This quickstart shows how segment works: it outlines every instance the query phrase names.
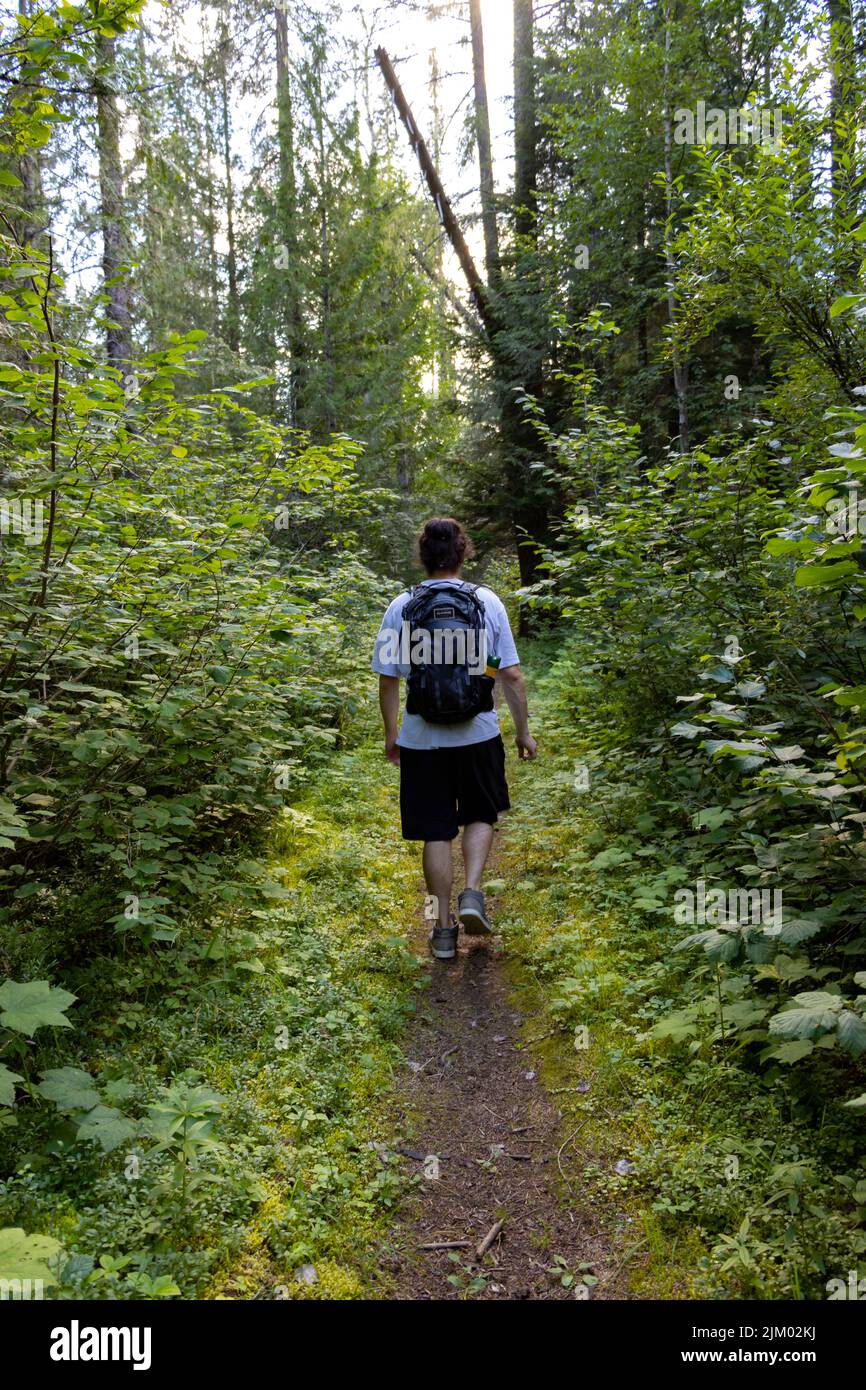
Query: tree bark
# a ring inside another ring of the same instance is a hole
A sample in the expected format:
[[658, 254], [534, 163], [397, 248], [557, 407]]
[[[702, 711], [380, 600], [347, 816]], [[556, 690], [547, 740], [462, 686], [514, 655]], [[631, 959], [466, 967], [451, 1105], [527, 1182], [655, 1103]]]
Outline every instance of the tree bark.
[[278, 215], [286, 252], [286, 284], [283, 302], [285, 306], [285, 329], [289, 361], [289, 422], [293, 427], [298, 425], [300, 409], [304, 336], [299, 287], [299, 268], [298, 207], [295, 156], [294, 110], [290, 75], [287, 13], [284, 7], [277, 3], [274, 10], [276, 30], [277, 120], [280, 180], [278, 195]]
[[[544, 489], [531, 466], [543, 451], [534, 425], [518, 398], [525, 393], [541, 401], [544, 391], [543, 366], [543, 343], [533, 337], [540, 292], [538, 280], [538, 226], [537, 217], [538, 169], [533, 0], [514, 0], [514, 144], [515, 166], [514, 212], [516, 293], [513, 306], [524, 328], [529, 327], [530, 348], [516, 346], [507, 333], [500, 336], [497, 354], [502, 395], [501, 426], [506, 481], [513, 501], [512, 514], [522, 586], [534, 583], [538, 575], [538, 557], [535, 543], [546, 540], [550, 516]], [[520, 632], [527, 633], [530, 621], [528, 608], [521, 607]]]
[[235, 219], [235, 211], [227, 55], [228, 27], [223, 13], [221, 17], [219, 51], [220, 55], [219, 70], [222, 113], [222, 133], [224, 174], [226, 193], [226, 222], [228, 297], [225, 321], [226, 342], [235, 353], [239, 350], [240, 332], [240, 306], [238, 282]]
[[537, 222], [537, 147], [533, 0], [514, 0], [514, 72], [515, 230], [518, 237], [535, 237]]
[[125, 268], [127, 261], [126, 249], [124, 196], [120, 144], [121, 125], [116, 90], [116, 43], [113, 36], [99, 35], [96, 41], [96, 69], [93, 86], [97, 105], [97, 144], [99, 167], [100, 212], [103, 240], [103, 279], [107, 301], [106, 353], [109, 364], [123, 372], [132, 361], [132, 340], [129, 283]]
[[327, 429], [332, 432], [336, 429], [337, 422], [334, 415], [334, 394], [335, 390], [333, 348], [332, 311], [332, 286], [330, 208], [331, 188], [324, 134], [324, 97], [322, 79], [323, 52], [317, 48], [314, 64], [313, 114], [318, 158], [318, 166], [316, 182], [319, 194], [319, 222], [320, 276], [321, 280], [320, 305], [325, 391], [324, 411]]
[[479, 181], [485, 249], [485, 262], [488, 284], [494, 291], [500, 287], [501, 269], [495, 198], [495, 190], [489, 110], [486, 81], [481, 0], [470, 0], [470, 12], [475, 102], [475, 123], [479, 162]]
[[[665, 6], [663, 121], [664, 136], [665, 198], [666, 217], [664, 232], [664, 247], [668, 316], [672, 332], [676, 333], [678, 314], [676, 285], [677, 269], [672, 240], [672, 227], [674, 188], [672, 160], [672, 125], [670, 101], [670, 71], [671, 25], [669, 0]], [[689, 447], [688, 382], [688, 365], [683, 361], [680, 347], [674, 337], [672, 352], [674, 388], [677, 403], [679, 452], [686, 453]]]
[[459, 261], [476, 307], [488, 333], [492, 339], [497, 326], [488, 299], [487, 288], [476, 266], [427, 146], [416, 125], [410, 108], [386, 50], [380, 47], [376, 49], [375, 55], [417, 157], [442, 225]]
[[[216, 163], [217, 141], [215, 129], [211, 82], [204, 85], [202, 96], [204, 112], [204, 135], [207, 164], [206, 202], [207, 210], [206, 225], [208, 261], [209, 326], [212, 334], [219, 330], [220, 306], [219, 261], [216, 242], [217, 217], [213, 170]], [[208, 34], [205, 22], [205, 14], [203, 10], [201, 30], [203, 50], [206, 46]]]

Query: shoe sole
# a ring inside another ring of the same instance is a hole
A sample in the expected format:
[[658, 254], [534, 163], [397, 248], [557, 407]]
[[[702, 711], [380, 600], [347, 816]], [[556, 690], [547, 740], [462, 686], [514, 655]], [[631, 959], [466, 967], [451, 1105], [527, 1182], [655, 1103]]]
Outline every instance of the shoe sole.
[[486, 936], [493, 932], [490, 924], [485, 917], [475, 910], [471, 908], [460, 914], [460, 920], [467, 935], [477, 936], [481, 935]]
[[435, 959], [444, 961], [456, 959], [457, 949], [445, 952], [435, 949], [431, 945], [431, 953]]

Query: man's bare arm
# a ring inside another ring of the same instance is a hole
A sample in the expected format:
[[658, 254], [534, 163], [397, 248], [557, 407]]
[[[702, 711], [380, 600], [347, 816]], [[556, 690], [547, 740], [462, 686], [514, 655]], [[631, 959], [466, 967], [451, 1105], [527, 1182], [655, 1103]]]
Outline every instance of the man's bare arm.
[[529, 717], [527, 697], [522, 673], [518, 664], [498, 670], [498, 677], [502, 683], [502, 687], [515, 727], [516, 741], [521, 760], [532, 759], [537, 755], [537, 745], [529, 730]]
[[398, 677], [379, 675], [379, 703], [385, 731], [385, 756], [396, 765], [400, 764], [400, 752], [397, 742], [400, 702], [400, 681]]

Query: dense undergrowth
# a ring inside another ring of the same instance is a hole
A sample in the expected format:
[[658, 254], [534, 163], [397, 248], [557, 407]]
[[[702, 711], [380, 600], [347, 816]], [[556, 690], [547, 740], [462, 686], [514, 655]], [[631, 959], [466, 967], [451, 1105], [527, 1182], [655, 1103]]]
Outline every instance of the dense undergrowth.
[[[60, 1296], [187, 1297], [231, 1286], [231, 1270], [254, 1232], [267, 1254], [249, 1267], [264, 1289], [316, 1254], [347, 1203], [357, 1229], [391, 1189], [371, 1157], [344, 1176], [340, 1162], [363, 1120], [371, 1075], [382, 1081], [408, 969], [364, 872], [350, 878], [369, 808], [354, 805], [333, 755], [360, 735], [369, 679], [355, 644], [365, 642], [380, 591], [355, 528], [363, 522], [367, 546], [393, 506], [393, 495], [361, 485], [357, 444], [340, 435], [322, 443], [258, 417], [245, 403], [254, 386], [191, 390], [203, 333], [175, 334], [124, 377], [80, 343], [50, 247], [39, 251], [4, 233], [0, 247], [8, 283], [3, 310], [16, 324], [16, 359], [2, 364], [0, 448], [4, 486], [0, 692], [0, 1238], [0, 1278], [34, 1278]], [[324, 767], [330, 769], [339, 834], [299, 808]], [[273, 863], [265, 840], [276, 817], [291, 856]], [[305, 868], [329, 886], [319, 897], [306, 890]], [[360, 949], [368, 928], [378, 938], [374, 959]]]
[[[679, 949], [684, 933], [670, 913], [648, 912], [646, 879], [688, 882], [700, 871], [713, 876], [700, 830], [670, 812], [660, 750], [617, 745], [623, 720], [613, 684], [599, 679], [587, 646], [542, 643], [532, 656], [543, 760], [524, 787], [509, 830], [504, 861], [508, 890], [501, 920], [509, 950], [543, 998], [554, 1035], [543, 1044], [545, 1078], [563, 1109], [565, 1134], [577, 1130], [569, 1171], [574, 1201], [597, 1204], [609, 1213], [611, 1233], [633, 1297], [826, 1298], [828, 1279], [847, 1279], [866, 1251], [866, 1136], [861, 1115], [845, 1105], [857, 1077], [837, 1052], [820, 1049], [807, 1070], [764, 1059], [753, 1027], [749, 1049], [733, 1028], [751, 984], [742, 967], [709, 961], [695, 967]], [[766, 972], [761, 987], [776, 1008], [783, 1002], [781, 983]], [[685, 1012], [695, 1026], [681, 1033], [668, 1023]]]
[[[417, 857], [399, 838], [393, 795], [372, 723], [363, 719], [304, 794], [283, 810], [273, 835], [271, 872], [286, 898], [212, 920], [209, 934], [185, 933], [171, 946], [123, 954], [62, 979], [81, 999], [65, 1009], [73, 1029], [39, 1042], [40, 1081], [1, 1134], [5, 1160], [20, 1170], [2, 1188], [2, 1223], [57, 1243], [32, 1247], [29, 1257], [55, 1280], [50, 1297], [355, 1298], [374, 1289], [375, 1253], [402, 1193], [397, 1169], [380, 1157], [392, 1071], [418, 975], [404, 929], [418, 905]], [[664, 1022], [703, 996], [734, 1005], [743, 988], [735, 970], [693, 969], [677, 947], [683, 929], [645, 906], [647, 868], [676, 865], [687, 881], [700, 835], [664, 812], [656, 757], [615, 752], [616, 702], [612, 683], [601, 686], [579, 648], [558, 639], [539, 640], [529, 653], [541, 760], [523, 773], [504, 840], [500, 919], [510, 960], [549, 1014], [551, 1035], [539, 1044], [545, 1078], [564, 1114], [569, 1199], [607, 1212], [616, 1267], [633, 1297], [825, 1297], [827, 1279], [846, 1278], [866, 1247], [862, 1219], [866, 1167], [861, 1116], [844, 1105], [851, 1081], [839, 1054], [821, 1049], [823, 1074], [770, 1065], [719, 1029], [718, 1012], [698, 1008], [695, 1036], [673, 1037]], [[66, 1112], [52, 1097], [72, 1089]], [[87, 985], [98, 970], [99, 996]], [[589, 787], [579, 771], [592, 763]]]
[[[372, 1253], [402, 1181], [374, 1147], [418, 967], [406, 947], [404, 924], [416, 906], [417, 870], [395, 829], [391, 791], [381, 775], [379, 748], [361, 742], [331, 761], [324, 776], [278, 819], [271, 868], [283, 884], [284, 900], [213, 919], [208, 932], [184, 935], [172, 947], [120, 955], [63, 977], [81, 999], [67, 1010], [72, 1030], [38, 1047], [43, 1080], [0, 1135], [6, 1181], [0, 1187], [2, 1226], [23, 1230], [32, 1239], [26, 1262], [6, 1251], [20, 1278], [27, 1267], [54, 1298], [349, 1298], [361, 1296], [372, 1273]], [[112, 1129], [93, 1115], [94, 1097], [101, 1111], [114, 1110]]]

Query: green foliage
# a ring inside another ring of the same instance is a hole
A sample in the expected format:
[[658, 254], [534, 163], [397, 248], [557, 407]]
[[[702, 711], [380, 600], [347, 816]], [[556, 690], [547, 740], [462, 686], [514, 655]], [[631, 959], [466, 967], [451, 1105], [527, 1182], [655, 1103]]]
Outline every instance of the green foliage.
[[[19, 1088], [14, 1128], [0, 1129], [0, 1209], [7, 1224], [45, 1232], [64, 1246], [57, 1268], [61, 1296], [91, 1298], [274, 1296], [277, 1285], [295, 1289], [294, 1270], [306, 1262], [335, 1270], [321, 1285], [343, 1297], [361, 1297], [381, 1233], [407, 1181], [396, 1159], [380, 1157], [382, 1138], [394, 1143], [382, 1112], [418, 968], [402, 937], [415, 894], [415, 872], [381, 784], [379, 739], [368, 749], [343, 749], [279, 822], [273, 836], [283, 897], [251, 908], [235, 927], [212, 934], [221, 952], [190, 931], [171, 951], [140, 951], [94, 960], [76, 972], [78, 1028], [99, 1062], [74, 1065], [67, 1033], [41, 1050], [42, 1072]], [[260, 970], [236, 969], [254, 953]]]
[[60, 1243], [51, 1237], [43, 1235], [28, 1235], [20, 1228], [0, 1228], [0, 1280], [40, 1280], [46, 1288], [59, 1282], [52, 1267], [61, 1251]]
[[[847, 1102], [862, 1089], [862, 1059], [838, 1044], [836, 1025], [844, 1010], [861, 1019], [862, 971], [841, 974], [822, 930], [799, 947], [774, 946], [770, 958], [754, 962], [742, 948], [734, 962], [710, 958], [700, 944], [677, 951], [686, 933], [673, 919], [673, 892], [690, 877], [725, 878], [724, 846], [733, 822], [695, 829], [699, 809], [719, 808], [719, 787], [682, 780], [681, 802], [672, 793], [677, 761], [655, 728], [645, 742], [624, 737], [618, 684], [594, 671], [595, 627], [590, 623], [565, 643], [561, 633], [529, 653], [532, 701], [545, 755], [520, 782], [502, 866], [511, 881], [530, 874], [534, 891], [501, 903], [504, 936], [551, 1029], [537, 1022], [540, 1074], [564, 1110], [564, 1132], [581, 1134], [566, 1170], [579, 1197], [615, 1222], [614, 1248], [628, 1276], [631, 1297], [824, 1298], [827, 1278], [857, 1265], [866, 1249], [866, 1142], [861, 1102]], [[831, 1030], [788, 1040], [769, 1023], [803, 1007], [810, 1011], [808, 1026]], [[631, 858], [606, 869], [593, 866], [601, 844], [629, 843]], [[574, 774], [582, 764], [591, 768], [588, 789]], [[702, 843], [712, 833], [722, 847]]]
[[65, 990], [51, 986], [47, 980], [36, 980], [20, 984], [7, 979], [0, 988], [0, 1026], [29, 1037], [40, 1028], [48, 1026], [67, 1028], [72, 1026], [64, 1013], [75, 1001], [76, 996]]
[[[769, 430], [745, 445], [724, 442], [639, 474], [622, 446], [622, 425], [592, 401], [598, 377], [583, 371], [569, 378], [585, 424], [556, 441], [558, 478], [572, 504], [534, 600], [562, 615], [577, 627], [578, 699], [599, 710], [585, 730], [588, 761], [605, 786], [628, 748], [633, 770], [620, 790], [624, 806], [585, 864], [591, 875], [640, 870], [633, 903], [648, 913], [677, 922], [678, 890], [701, 880], [729, 904], [672, 947], [697, 947], [718, 977], [706, 991], [706, 963], [694, 967], [695, 998], [652, 1035], [695, 1039], [711, 1019], [727, 1046], [746, 1047], [770, 1063], [805, 1064], [817, 1044], [860, 1056], [866, 1036], [855, 965], [863, 950], [861, 752], [856, 683], [863, 647], [859, 563], [840, 574], [835, 555], [859, 553], [859, 539], [819, 528], [821, 512], [803, 513], [803, 499], [821, 506], [856, 482], [862, 427], [856, 407], [831, 415], [836, 465], [798, 484], [793, 455], [781, 458]], [[624, 815], [630, 781], [655, 787], [654, 817], [663, 812], [668, 826], [661, 838], [654, 818], [636, 835]], [[785, 901], [778, 915], [760, 919], [761, 891]], [[821, 990], [803, 995], [802, 979], [821, 980]], [[591, 337], [596, 327], [587, 321], [575, 341]], [[827, 716], [828, 699], [840, 705], [841, 717]]]
[[[383, 595], [370, 563], [403, 566], [416, 504], [451, 496], [457, 455], [485, 537], [544, 535], [542, 580], [526, 598], [558, 628], [549, 692], [559, 759], [513, 887], [557, 1039], [599, 1029], [606, 1058], [580, 1095], [611, 1097], [626, 1075], [642, 1117], [625, 1160], [601, 1149], [585, 1175], [607, 1199], [645, 1192], [645, 1231], [694, 1229], [703, 1254], [702, 1293], [819, 1295], [828, 1269], [863, 1252], [866, 862], [866, 600], [859, 492], [865, 467], [861, 83], [825, 79], [819, 17], [770, 8], [758, 18], [727, 0], [660, 9], [562, 3], [538, 40], [539, 185], [534, 232], [505, 240], [492, 376], [457, 341], [428, 254], [439, 224], [397, 171], [391, 120], [357, 97], [345, 108], [334, 40], [302, 11], [291, 62], [271, 47], [284, 12], [253, 8], [245, 36], [261, 70], [251, 71], [225, 8], [203, 9], [196, 53], [174, 12], [136, 32], [139, 5], [95, 0], [12, 16], [0, 44], [6, 73], [0, 134], [0, 300], [7, 360], [0, 362], [0, 500], [13, 520], [0, 549], [0, 938], [0, 1082], [1, 1262], [57, 1278], [61, 1296], [148, 1298], [263, 1292], [304, 1262], [330, 1260], [352, 1292], [345, 1247], [366, 1241], [403, 1186], [376, 1133], [413, 972], [399, 934], [410, 875], [366, 755], [350, 751], [368, 691], [359, 658]], [[670, 146], [670, 113], [698, 101], [784, 108], [779, 146]], [[99, 234], [131, 261], [115, 285], [72, 281], [64, 231], [98, 253]], [[256, 128], [240, 161], [231, 126], [236, 93], [273, 96], [263, 52], [279, 78], [274, 129]], [[110, 197], [105, 139], [93, 140], [93, 91], [119, 115], [122, 155]], [[103, 341], [120, 282], [132, 306], [133, 362]], [[484, 1290], [484, 1275], [456, 1261], [451, 1283], [466, 1297]], [[595, 1276], [556, 1257], [549, 1273], [568, 1289]], [[580, 913], [588, 901], [600, 930], [588, 941]], [[99, 214], [90, 164], [79, 152], [97, 146]], [[735, 1158], [745, 1173], [739, 1186], [717, 1170]]]
[[469, 1263], [464, 1263], [458, 1251], [450, 1251], [447, 1256], [453, 1267], [452, 1273], [447, 1276], [447, 1282], [453, 1286], [459, 1293], [461, 1300], [468, 1301], [474, 1295], [485, 1291], [489, 1282], [486, 1274]]
[[[345, 122], [335, 142], [343, 161], [339, 194], [325, 191], [310, 216], [330, 218], [332, 285], [312, 285], [320, 304], [304, 304], [309, 369], [306, 418], [285, 409], [285, 356], [273, 340], [253, 366], [242, 350], [258, 346], [252, 323], [268, 302], [263, 279], [245, 300], [243, 325], [221, 312], [216, 263], [188, 233], [208, 199], [220, 197], [207, 127], [191, 183], [182, 174], [195, 151], [158, 145], [157, 130], [175, 122], [188, 139], [187, 112], [211, 118], [212, 71], [170, 113], [158, 94], [139, 116], [133, 170], [113, 228], [146, 262], [134, 273], [139, 352], [121, 373], [100, 350], [106, 299], [66, 282], [60, 237], [39, 232], [46, 219], [33, 168], [70, 195], [70, 225], [88, 239], [89, 212], [82, 223], [72, 194], [87, 184], [75, 147], [91, 118], [95, 27], [105, 37], [118, 37], [115, 79], [160, 94], [167, 84], [150, 81], [148, 38], [124, 40], [138, 9], [111, 2], [21, 16], [1, 41], [11, 86], [2, 101], [0, 310], [8, 331], [7, 360], [0, 365], [0, 465], [5, 520], [0, 548], [0, 1203], [37, 1254], [65, 1250], [57, 1268], [63, 1297], [185, 1297], [238, 1282], [244, 1287], [245, 1261], [266, 1290], [291, 1276], [292, 1260], [340, 1254], [339, 1242], [393, 1203], [401, 1180], [373, 1156], [350, 1163], [362, 1142], [355, 1127], [382, 1090], [411, 972], [392, 925], [385, 931], [376, 973], [365, 962], [372, 926], [353, 915], [363, 898], [338, 863], [339, 902], [316, 889], [317, 905], [287, 885], [308, 847], [302, 830], [310, 818], [295, 806], [356, 737], [356, 722], [368, 701], [367, 644], [381, 603], [372, 554], [403, 560], [410, 517], [387, 486], [434, 456], [438, 425], [421, 381], [448, 336], [431, 327], [431, 304], [421, 281], [404, 275], [399, 237], [417, 225], [405, 187], [354, 148], [355, 125]], [[339, 403], [329, 398], [319, 291], [332, 291], [329, 345], [344, 377]], [[345, 967], [328, 934], [340, 913], [357, 936]], [[274, 822], [277, 843], [291, 842], [291, 868], [269, 854]], [[363, 355], [357, 344], [359, 298], [369, 319]], [[277, 1029], [291, 1031], [285, 1056], [272, 1044]], [[145, 148], [147, 177], [136, 185], [135, 162]], [[385, 918], [385, 897], [369, 903], [371, 917]], [[393, 339], [388, 372], [377, 340]], [[365, 216], [355, 219], [356, 190], [363, 185]], [[34, 151], [50, 147], [50, 158], [34, 166]]]
[[[38, 305], [23, 336], [32, 365], [7, 370], [0, 395], [29, 421], [23, 432], [8, 424], [4, 441], [7, 455], [16, 452], [13, 495], [45, 509], [41, 539], [13, 535], [0, 560], [0, 579], [19, 596], [4, 609], [0, 776], [8, 809], [5, 862], [0, 872], [7, 920], [39, 915], [43, 922], [75, 900], [80, 911], [75, 953], [105, 939], [108, 927], [146, 942], [172, 942], [191, 912], [252, 897], [242, 875], [227, 868], [243, 840], [283, 803], [275, 772], [319, 759], [324, 740], [334, 740], [348, 700], [339, 605], [354, 609], [368, 584], [351, 558], [301, 568], [292, 551], [313, 506], [326, 530], [377, 504], [353, 483], [354, 445], [337, 438], [327, 448], [284, 435], [244, 408], [241, 393], [218, 391], [180, 402], [174, 389], [199, 336], [194, 333], [140, 363], [133, 392], [76, 346], [52, 339], [57, 292], [46, 264], [8, 249], [11, 269], [23, 269], [34, 288], [6, 298]], [[63, 357], [57, 409], [51, 390]]]
[[[708, 1278], [743, 1293], [817, 1294], [830, 1271], [863, 1250], [862, 1209], [837, 1193], [860, 1193], [865, 1146], [857, 1122], [866, 1036], [863, 801], [864, 732], [860, 725], [865, 611], [857, 489], [865, 440], [862, 406], [839, 404], [811, 423], [801, 444], [790, 420], [765, 421], [752, 439], [726, 436], [651, 468], [627, 444], [627, 425], [600, 404], [598, 371], [581, 367], [562, 375], [573, 395], [576, 426], [564, 435], [547, 431], [551, 478], [566, 498], [564, 519], [532, 601], [560, 619], [562, 637], [551, 680], [558, 729], [583, 776], [562, 772], [562, 796], [584, 823], [585, 839], [559, 853], [558, 863], [579, 878], [595, 911], [612, 910], [645, 946], [631, 951], [618, 935], [591, 960], [576, 960], [570, 937], [540, 956], [539, 974], [552, 973], [548, 1008], [562, 1026], [613, 1026], [617, 986], [633, 1008], [624, 1051], [636, 1085], [651, 1107], [662, 1107], [686, 1139], [687, 1197], [668, 1159], [639, 1158], [642, 1183], [656, 1192], [656, 1209], [672, 1227], [688, 1212], [706, 1234]], [[717, 1191], [690, 1145], [712, 1148], [725, 1132], [742, 1155], [746, 1132], [735, 1106], [753, 1108], [758, 1139], [748, 1183]], [[688, 1117], [679, 1088], [714, 1100], [728, 1119], [725, 1131]], [[836, 1144], [808, 1136], [818, 1094]], [[577, 352], [597, 339], [598, 319], [571, 331]], [[705, 208], [706, 235], [718, 234], [711, 211], [726, 196], [720, 184]], [[767, 1103], [793, 1114], [788, 1127], [765, 1117]], [[700, 253], [684, 238], [691, 265], [699, 275]], [[825, 311], [833, 300], [832, 282], [824, 287]], [[586, 818], [578, 794], [589, 786]]]
[[42, 1073], [42, 1080], [37, 1089], [40, 1095], [51, 1101], [62, 1111], [89, 1110], [99, 1104], [100, 1097], [90, 1074], [79, 1068], [66, 1066], [61, 1068], [51, 1068]]
[[216, 1120], [224, 1106], [223, 1098], [210, 1088], [181, 1078], [170, 1086], [162, 1099], [150, 1107], [148, 1133], [157, 1140], [154, 1153], [167, 1152], [173, 1161], [174, 1174], [184, 1199], [190, 1187], [213, 1176], [198, 1171], [203, 1157], [218, 1154], [225, 1149], [213, 1135]]

